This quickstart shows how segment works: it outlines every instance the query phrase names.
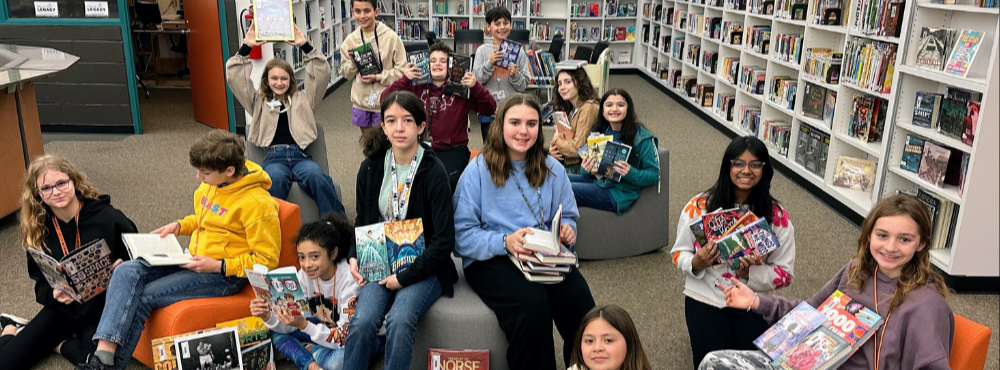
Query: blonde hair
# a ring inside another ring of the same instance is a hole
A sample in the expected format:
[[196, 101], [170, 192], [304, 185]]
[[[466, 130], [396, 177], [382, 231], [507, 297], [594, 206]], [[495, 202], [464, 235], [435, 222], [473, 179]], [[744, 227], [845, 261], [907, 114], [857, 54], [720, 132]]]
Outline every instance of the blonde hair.
[[276, 99], [275, 93], [271, 89], [268, 82], [270, 71], [274, 68], [279, 68], [285, 71], [289, 76], [289, 85], [283, 97], [283, 103], [287, 104], [289, 101], [288, 99], [298, 91], [298, 85], [293, 69], [289, 63], [282, 59], [278, 58], [273, 58], [265, 64], [264, 72], [261, 77], [259, 90], [264, 98], [265, 101]]
[[27, 169], [21, 197], [20, 226], [22, 237], [22, 247], [31, 248], [48, 253], [48, 248], [43, 244], [47, 233], [45, 222], [48, 212], [48, 206], [43, 203], [37, 184], [37, 179], [49, 170], [59, 171], [67, 175], [72, 182], [75, 189], [75, 195], [82, 203], [84, 199], [96, 199], [99, 193], [95, 186], [89, 182], [85, 174], [79, 171], [67, 159], [54, 155], [43, 155], [33, 160]]

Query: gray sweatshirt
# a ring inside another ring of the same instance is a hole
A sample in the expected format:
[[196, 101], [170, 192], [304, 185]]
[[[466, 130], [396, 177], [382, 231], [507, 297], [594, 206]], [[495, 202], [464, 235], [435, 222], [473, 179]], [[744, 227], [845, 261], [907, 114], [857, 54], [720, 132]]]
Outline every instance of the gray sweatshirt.
[[[915, 369], [948, 369], [955, 323], [953, 314], [944, 298], [929, 283], [910, 292], [905, 301], [893, 311], [876, 334], [883, 338], [879, 365], [882, 370]], [[872, 288], [877, 281], [880, 296], [878, 310], [884, 321], [897, 286], [898, 278], [891, 278], [879, 272], [865, 281], [860, 292], [849, 285], [848, 268], [856, 262], [852, 261], [841, 269], [833, 278], [808, 301], [814, 307], [819, 307], [835, 290], [839, 290], [874, 311], [876, 306]], [[778, 296], [761, 297], [756, 312], [772, 325], [801, 302]], [[843, 370], [872, 369], [874, 364], [875, 339], [870, 339], [839, 368]]]
[[472, 71], [477, 79], [491, 94], [498, 105], [507, 97], [519, 92], [525, 91], [529, 81], [529, 68], [527, 58], [523, 48], [517, 57], [518, 72], [512, 76], [507, 69], [500, 68], [495, 66], [489, 62], [489, 58], [495, 48], [491, 41], [477, 48], [475, 56], [475, 64]]

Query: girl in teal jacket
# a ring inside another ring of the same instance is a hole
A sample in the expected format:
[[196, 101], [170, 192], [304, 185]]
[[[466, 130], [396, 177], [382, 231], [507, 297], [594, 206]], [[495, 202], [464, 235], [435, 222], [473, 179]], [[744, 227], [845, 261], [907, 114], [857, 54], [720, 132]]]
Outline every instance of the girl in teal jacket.
[[596, 175], [599, 163], [593, 158], [584, 154], [580, 174], [569, 175], [578, 206], [618, 212], [622, 216], [638, 198], [641, 188], [659, 183], [660, 177], [658, 146], [658, 139], [647, 130], [638, 122], [631, 96], [624, 89], [610, 89], [601, 100], [599, 117], [590, 131], [613, 136], [615, 141], [633, 147], [626, 161], [615, 161], [612, 170], [620, 176], [620, 181], [616, 181], [609, 177]]

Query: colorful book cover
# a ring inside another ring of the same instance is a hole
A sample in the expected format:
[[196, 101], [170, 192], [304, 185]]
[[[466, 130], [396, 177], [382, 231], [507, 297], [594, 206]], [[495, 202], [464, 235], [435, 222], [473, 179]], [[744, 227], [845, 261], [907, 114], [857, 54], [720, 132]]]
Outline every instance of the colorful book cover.
[[828, 319], [825, 327], [852, 345], [860, 342], [863, 343], [867, 334], [881, 322], [881, 316], [855, 300], [838, 290], [831, 294], [820, 306], [818, 311]]
[[963, 29], [952, 51], [945, 67], [945, 72], [966, 77], [973, 61], [977, 54], [980, 45], [987, 32], [968, 29]]
[[776, 237], [771, 230], [770, 226], [765, 219], [759, 219], [745, 227], [741, 228], [718, 240], [717, 243], [721, 258], [729, 262], [730, 269], [735, 270], [739, 268], [740, 263], [739, 258], [744, 256], [749, 257], [761, 257], [777, 249], [780, 245]]
[[620, 182], [622, 175], [614, 170], [614, 163], [617, 161], [627, 161], [629, 155], [632, 149], [631, 146], [612, 141], [606, 142], [604, 152], [599, 163], [596, 176], [600, 177], [609, 178], [616, 182]]
[[955, 30], [944, 28], [936, 28], [922, 27], [915, 62], [916, 67], [938, 71], [944, 67], [946, 59], [951, 51], [954, 44]]
[[943, 187], [948, 164], [950, 159], [951, 151], [947, 148], [940, 146], [932, 141], [927, 141], [924, 146], [924, 150], [918, 171], [918, 176], [924, 180], [939, 187]]
[[462, 78], [467, 72], [471, 70], [471, 57], [452, 53], [449, 56], [449, 81], [445, 88], [445, 93], [447, 94], [464, 98], [468, 98], [470, 94], [470, 89], [461, 83]]
[[724, 234], [729, 234], [733, 232], [749, 225], [753, 223], [759, 219], [752, 211], [747, 211], [743, 216], [727, 230]]
[[803, 109], [802, 114], [808, 118], [822, 119], [824, 113], [826, 89], [822, 87], [813, 84], [807, 83], [805, 89], [805, 97], [802, 108]]
[[74, 301], [85, 302], [105, 291], [110, 281], [115, 258], [104, 239], [98, 239], [71, 252], [59, 261], [41, 251], [29, 247], [28, 252], [36, 262], [48, 283], [55, 289], [59, 289], [71, 297]]
[[357, 69], [359, 74], [362, 76], [375, 75], [382, 72], [382, 68], [381, 63], [378, 59], [370, 43], [366, 43], [350, 50], [349, 54]]
[[388, 253], [386, 246], [384, 223], [379, 223], [371, 225], [355, 227], [356, 246], [358, 261], [358, 270], [367, 282], [377, 282], [389, 277], [390, 273]]
[[833, 178], [832, 184], [839, 187], [868, 192], [872, 191], [875, 173], [876, 163], [872, 161], [863, 159], [841, 156], [838, 160]]
[[407, 268], [423, 253], [425, 246], [423, 223], [421, 218], [385, 223], [384, 228], [387, 252], [390, 263], [390, 274], [397, 274], [403, 271]]
[[[823, 120], [828, 128], [832, 127], [836, 106], [837, 98], [837, 91], [832, 90], [828, 90], [826, 94], [826, 101], [824, 107]], [[794, 94], [793, 97], [794, 100]]]
[[919, 137], [912, 135], [907, 135], [906, 141], [904, 145], [904, 150], [900, 162], [900, 168], [917, 174], [923, 152], [925, 140]]
[[931, 92], [917, 91], [914, 106], [914, 110], [912, 118], [912, 123], [916, 126], [928, 128], [936, 127], [940, 110], [943, 95]]
[[425, 85], [431, 83], [432, 78], [431, 78], [429, 66], [429, 53], [425, 50], [419, 50], [415, 51], [407, 52], [406, 56], [408, 63], [413, 63], [415, 67], [420, 68], [422, 74], [418, 78], [411, 80], [411, 85]]
[[694, 239], [694, 244], [695, 250], [699, 249], [703, 246], [707, 244], [708, 241], [705, 234], [704, 229], [704, 224], [701, 217], [693, 221], [689, 226], [692, 232]]
[[489, 350], [463, 349], [438, 349], [432, 348], [428, 350], [427, 360], [428, 358], [427, 370], [478, 369], [490, 369], [489, 362]]
[[795, 308], [779, 320], [776, 324], [772, 326], [753, 342], [756, 346], [766, 353], [772, 360], [780, 358], [782, 354], [802, 341], [807, 335], [826, 322], [827, 318], [807, 302], [802, 301]]
[[522, 44], [507, 39], [503, 39], [497, 49], [501, 52], [501, 59], [494, 63], [495, 66], [505, 69], [509, 69], [511, 65], [517, 65], [517, 59], [523, 48]]
[[613, 140], [613, 135], [603, 135], [597, 136], [591, 135], [587, 140], [587, 147], [582, 147], [578, 153], [582, 156], [586, 155], [594, 159], [596, 163], [599, 163], [604, 153], [604, 149], [607, 142]]
[[255, 27], [257, 40], [264, 40], [283, 41], [295, 39], [294, 26], [291, 0], [254, 0], [253, 23]]
[[732, 209], [722, 210], [706, 214], [702, 217], [704, 230], [707, 240], [718, 240], [727, 234], [725, 234], [743, 215], [737, 207]]
[[779, 364], [781, 369], [792, 370], [811, 370], [818, 369], [824, 364], [834, 358], [837, 354], [850, 348], [850, 344], [845, 340], [825, 327], [820, 327], [805, 337], [803, 341], [784, 353], [776, 362]]
[[174, 342], [177, 370], [186, 370], [225, 369], [243, 369], [242, 355], [236, 327], [225, 327], [209, 332], [176, 338]]
[[953, 138], [960, 139], [964, 128], [964, 123], [968, 107], [968, 103], [946, 97], [942, 102], [941, 107], [941, 114], [939, 118], [938, 132]]
[[266, 278], [270, 288], [270, 292], [275, 306], [285, 308], [288, 312], [294, 316], [303, 316], [306, 314], [308, 307], [305, 296], [295, 270], [293, 266], [291, 269], [284, 268], [273, 271], [266, 274]]
[[269, 331], [260, 318], [251, 316], [244, 318], [215, 324], [217, 328], [232, 327], [236, 327], [243, 359], [243, 366], [242, 370], [268, 370], [274, 368], [273, 359], [273, 353]]
[[963, 123], [962, 142], [967, 145], [973, 145], [977, 125], [979, 117], [980, 103], [972, 101], [968, 101], [966, 116]]

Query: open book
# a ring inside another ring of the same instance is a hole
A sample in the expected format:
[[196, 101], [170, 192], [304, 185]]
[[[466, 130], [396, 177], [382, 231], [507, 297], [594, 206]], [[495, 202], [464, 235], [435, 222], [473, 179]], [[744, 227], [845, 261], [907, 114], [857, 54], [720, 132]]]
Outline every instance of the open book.
[[106, 290], [112, 274], [112, 267], [115, 259], [104, 239], [99, 239], [71, 252], [59, 261], [41, 251], [29, 247], [28, 251], [51, 286], [70, 296], [74, 301], [85, 302]]
[[177, 240], [175, 235], [169, 234], [165, 237], [161, 238], [158, 234], [136, 233], [122, 234], [122, 238], [126, 246], [132, 260], [136, 260], [148, 266], [159, 266], [182, 265], [191, 263], [191, 256], [182, 248]]
[[292, 316], [303, 316], [303, 312], [309, 308], [294, 266], [287, 266], [268, 271], [266, 266], [259, 264], [254, 264], [253, 269], [244, 269], [244, 270], [257, 298], [263, 299], [276, 307], [285, 308]]
[[530, 228], [533, 234], [524, 234], [525, 239], [524, 248], [537, 252], [547, 253], [553, 255], [559, 254], [561, 247], [560, 237], [559, 236], [561, 224], [562, 210], [562, 205], [560, 205], [555, 213], [551, 222], [551, 232], [535, 228]]

